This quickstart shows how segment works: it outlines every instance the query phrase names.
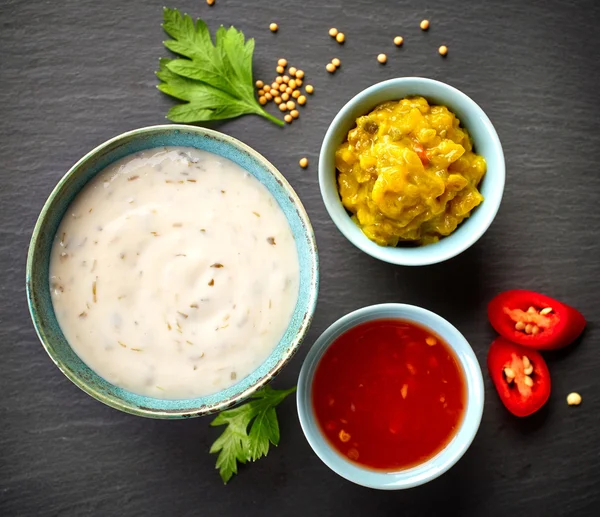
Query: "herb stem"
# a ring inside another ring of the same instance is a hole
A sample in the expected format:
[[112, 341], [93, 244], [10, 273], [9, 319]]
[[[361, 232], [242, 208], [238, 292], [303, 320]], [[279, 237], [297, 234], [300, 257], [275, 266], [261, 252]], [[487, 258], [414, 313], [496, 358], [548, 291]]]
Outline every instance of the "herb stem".
[[263, 109], [259, 110], [261, 111], [257, 111], [257, 115], [258, 114], [264, 117], [280, 126], [284, 126], [284, 121], [275, 117]]

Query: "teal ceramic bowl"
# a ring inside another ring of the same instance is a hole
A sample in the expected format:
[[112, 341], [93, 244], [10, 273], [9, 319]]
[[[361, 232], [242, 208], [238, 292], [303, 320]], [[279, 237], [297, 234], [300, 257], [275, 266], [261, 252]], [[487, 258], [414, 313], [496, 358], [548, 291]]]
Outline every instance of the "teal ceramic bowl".
[[[481, 370], [474, 352], [462, 334], [446, 320], [432, 312], [415, 306], [402, 304], [379, 304], [359, 309], [341, 318], [331, 325], [317, 340], [310, 350], [303, 364], [299, 378], [297, 392], [297, 408], [302, 429], [310, 445], [321, 460], [337, 474], [357, 484], [376, 489], [389, 490], [405, 489], [417, 486], [433, 480], [451, 468], [465, 453], [474, 439], [482, 419], [484, 400], [484, 388]], [[362, 467], [350, 461], [335, 450], [321, 431], [314, 414], [312, 399], [312, 385], [314, 374], [321, 359], [328, 348], [337, 338], [351, 328], [362, 323], [379, 319], [397, 319], [415, 323], [430, 330], [433, 334], [442, 338], [452, 349], [462, 369], [466, 385], [466, 407], [462, 422], [454, 436], [443, 450], [425, 462], [414, 467], [394, 472], [378, 471]]]
[[[474, 244], [485, 232], [491, 224], [499, 208], [503, 193], [505, 180], [505, 165], [502, 147], [497, 134], [490, 120], [480, 107], [469, 97], [455, 88], [439, 81], [416, 77], [408, 77], [389, 80], [373, 85], [352, 98], [340, 111], [331, 124], [322, 143], [319, 162], [319, 182], [323, 201], [333, 221], [345, 237], [358, 248], [376, 258], [393, 264], [413, 266], [437, 263], [454, 257]], [[418, 247], [386, 247], [378, 245], [369, 239], [351, 219], [341, 202], [337, 188], [335, 157], [336, 148], [346, 139], [349, 130], [356, 126], [355, 122], [358, 117], [367, 113], [381, 103], [416, 95], [424, 96], [431, 103], [445, 105], [458, 116], [463, 126], [467, 128], [474, 142], [474, 150], [486, 159], [487, 171], [480, 185], [480, 190], [485, 199], [453, 233], [434, 244]]]
[[[99, 146], [76, 163], [59, 182], [44, 205], [33, 232], [27, 259], [26, 288], [31, 316], [40, 341], [53, 361], [68, 378], [89, 395], [110, 406], [128, 413], [153, 418], [182, 418], [199, 416], [222, 410], [239, 402], [269, 382], [291, 358], [301, 343], [310, 325], [318, 294], [318, 255], [313, 231], [308, 217], [296, 193], [277, 169], [258, 153], [238, 140], [218, 132], [198, 127], [178, 125], [164, 125], [135, 130], [116, 137]], [[70, 203], [88, 181], [111, 163], [139, 151], [162, 146], [187, 146], [210, 152], [232, 160], [259, 180], [275, 198], [286, 216], [295, 238], [300, 264], [300, 279], [299, 296], [292, 318], [284, 335], [275, 349], [260, 367], [231, 387], [211, 395], [193, 399], [175, 400], [163, 400], [135, 394], [110, 384], [85, 365], [68, 344], [57, 322], [52, 305], [49, 283], [49, 259], [55, 233]]]

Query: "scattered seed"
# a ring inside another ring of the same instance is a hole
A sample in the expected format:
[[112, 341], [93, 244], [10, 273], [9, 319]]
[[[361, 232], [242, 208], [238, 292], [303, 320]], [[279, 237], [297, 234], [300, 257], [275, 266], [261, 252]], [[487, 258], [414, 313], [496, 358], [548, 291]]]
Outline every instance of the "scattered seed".
[[523, 331], [527, 325], [523, 322], [520, 321], [515, 324], [515, 329], [519, 331]]
[[401, 46], [403, 43], [403, 37], [399, 36], [396, 36], [393, 41], [396, 46]]
[[348, 442], [351, 438], [351, 435], [342, 429], [339, 433], [339, 439], [344, 443]]
[[255, 83], [256, 88], [263, 88], [264, 84], [265, 83], [261, 80], [257, 80]]
[[329, 29], [329, 35], [334, 38], [338, 35], [339, 32], [338, 29], [334, 28], [330, 28], [332, 29]]
[[295, 109], [296, 106], [294, 102], [290, 100], [286, 102], [287, 109], [291, 111], [291, 110]]
[[188, 318], [188, 315], [179, 311], [176, 312], [181, 316], [186, 319]]
[[208, 283], [209, 286], [214, 286], [214, 279], [211, 279]]
[[309, 84], [310, 85], [306, 85], [305, 89], [308, 94], [313, 94], [314, 90], [314, 88], [313, 86]]
[[266, 105], [267, 103], [267, 98], [264, 96], [260, 96], [259, 99], [259, 103], [262, 105]]
[[297, 69], [294, 67], [290, 67], [289, 70], [289, 75], [293, 77], [295, 77], [297, 72]]
[[129, 350], [136, 352], [142, 352], [142, 350], [138, 348], [132, 348]]
[[215, 263], [210, 266], [210, 267], [215, 268], [222, 268], [224, 267], [223, 264], [219, 263]]
[[196, 303], [192, 303], [191, 305], [190, 303], [190, 308], [195, 308], [195, 309], [199, 308], [198, 304]]
[[330, 73], [334, 73], [336, 70], [335, 64], [334, 66], [333, 63], [328, 63], [326, 66], [326, 70]]
[[340, 59], [338, 58], [333, 58], [331, 62], [336, 68], [340, 67], [341, 63]]
[[568, 405], [573, 406], [575, 406], [581, 404], [582, 400], [582, 398], [580, 394], [576, 392], [571, 392], [567, 397], [567, 401]]
[[287, 107], [285, 103], [283, 102], [279, 104], [279, 110], [283, 112], [287, 110]]
[[206, 0], [206, 3], [210, 6], [214, 5], [215, 1], [216, 0]]
[[446, 56], [448, 52], [448, 50], [447, 46], [443, 45], [439, 47], [438, 51], [441, 56]]
[[295, 75], [297, 79], [302, 80], [304, 78], [305, 72], [302, 70], [298, 69]]
[[290, 123], [293, 121], [293, 117], [289, 114], [286, 114], [284, 117], [284, 121], [289, 124]]
[[377, 55], [377, 60], [380, 64], [384, 64], [387, 62], [387, 58], [386, 54], [382, 54], [384, 53]]
[[267, 237], [267, 242], [271, 245], [276, 245], [275, 238], [271, 236], [272, 237]]
[[550, 307], [545, 307], [547, 308], [543, 308], [540, 312], [541, 313], [539, 314], [544, 316], [551, 313], [554, 310]]
[[345, 37], [344, 33], [340, 32], [339, 31], [335, 38], [337, 42], [341, 44], [344, 43], [345, 39]]
[[276, 72], [280, 74], [282, 74], [284, 71], [284, 67], [280, 66], [276, 67]]
[[425, 19], [420, 22], [420, 26], [421, 30], [425, 31], [428, 30], [429, 26], [430, 26], [430, 22], [429, 21]]
[[95, 304], [97, 301], [97, 281], [94, 281], [92, 285], [93, 301]]
[[288, 65], [287, 60], [283, 58], [282, 58], [278, 60], [278, 66], [285, 67]]
[[304, 95], [300, 95], [297, 100], [299, 105], [304, 105], [306, 102], [306, 97]]
[[299, 113], [297, 109], [296, 111], [295, 109], [291, 111], [290, 114], [294, 119], [297, 119], [299, 117]]
[[118, 341], [118, 343], [121, 347], [126, 348], [127, 348], [126, 344], [122, 343], [124, 342]]
[[526, 375], [525, 374], [524, 380], [524, 384], [529, 387], [533, 387], [534, 383], [530, 376]]
[[84, 311], [79, 314], [79, 318], [86, 318], [88, 314], [86, 314], [88, 313]]
[[133, 181], [139, 179], [140, 177], [139, 175], [135, 175], [130, 177], [129, 176], [128, 181]]
[[305, 157], [304, 157], [299, 160], [299, 165], [303, 168], [307, 168], [308, 164], [308, 159]]
[[278, 25], [275, 23], [271, 23], [269, 26], [270, 31], [273, 32], [277, 32], [278, 30]]
[[296, 98], [297, 99], [301, 94], [300, 90], [295, 90], [292, 94], [292, 98]]

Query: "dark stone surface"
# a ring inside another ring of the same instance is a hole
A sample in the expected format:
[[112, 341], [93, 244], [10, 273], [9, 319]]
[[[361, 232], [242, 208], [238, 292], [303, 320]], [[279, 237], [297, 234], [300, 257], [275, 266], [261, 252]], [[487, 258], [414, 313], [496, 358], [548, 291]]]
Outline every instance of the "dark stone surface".
[[[155, 90], [154, 70], [162, 54], [161, 0], [119, 0], [3, 1], [0, 5], [0, 147], [1, 151], [0, 222], [0, 515], [179, 515], [252, 516], [278, 515], [415, 516], [600, 515], [600, 404], [598, 336], [600, 277], [598, 230], [600, 224], [598, 156], [600, 130], [598, 85], [600, 81], [600, 6], [596, 1], [522, 0], [465, 1], [317, 0], [276, 2], [220, 0], [210, 9], [203, 0], [179, 0], [174, 6], [206, 19], [211, 27], [234, 24], [256, 40], [255, 76], [271, 79], [278, 56], [304, 69], [316, 92], [299, 121], [283, 130], [258, 117], [246, 117], [217, 126], [257, 149], [278, 167], [297, 190], [311, 216], [320, 248], [322, 285], [316, 318], [303, 348], [274, 384], [279, 387], [293, 385], [310, 344], [331, 322], [351, 310], [373, 303], [399, 301], [421, 305], [446, 317], [464, 333], [483, 365], [493, 334], [486, 320], [485, 303], [500, 290], [516, 287], [536, 289], [572, 303], [588, 317], [589, 327], [578, 346], [548, 356], [554, 390], [546, 409], [526, 421], [513, 418], [502, 407], [486, 374], [486, 405], [480, 432], [466, 456], [447, 474], [428, 485], [408, 491], [384, 493], [355, 486], [334, 475], [313, 453], [299, 428], [293, 399], [280, 407], [281, 443], [267, 458], [244, 468], [228, 486], [222, 485], [207, 449], [218, 433], [207, 420], [153, 421], [122, 414], [93, 400], [70, 383], [49, 360], [35, 336], [26, 307], [24, 287], [25, 255], [31, 231], [45, 198], [65, 171], [88, 150], [125, 130], [160, 123], [172, 102]], [[505, 148], [508, 181], [502, 206], [494, 225], [472, 249], [445, 264], [415, 269], [390, 266], [364, 255], [345, 240], [330, 221], [319, 196], [316, 166], [320, 144], [331, 118], [352, 95], [382, 79], [417, 74], [447, 81], [473, 97], [492, 118]], [[346, 32], [346, 44], [341, 48], [326, 35], [332, 25]], [[584, 403], [578, 408], [567, 407], [565, 397], [572, 389], [581, 392]], [[338, 55], [343, 66], [335, 75], [326, 74], [324, 64]], [[405, 37], [405, 46], [397, 50], [390, 41], [397, 33]], [[425, 34], [417, 26], [422, 18], [431, 19], [431, 29]], [[375, 58], [380, 51], [388, 53], [388, 64], [380, 67]], [[447, 59], [440, 58], [436, 48], [443, 43], [450, 47]], [[296, 164], [302, 155], [311, 159], [306, 171]], [[280, 23], [276, 36], [267, 29], [271, 20]]]

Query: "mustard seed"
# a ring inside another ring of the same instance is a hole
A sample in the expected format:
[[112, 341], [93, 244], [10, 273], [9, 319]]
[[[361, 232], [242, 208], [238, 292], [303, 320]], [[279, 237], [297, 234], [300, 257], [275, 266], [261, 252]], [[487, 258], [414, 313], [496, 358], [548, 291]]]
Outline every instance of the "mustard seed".
[[275, 23], [271, 23], [269, 26], [269, 28], [271, 31], [272, 32], [277, 32], [278, 30], [278, 25]]
[[438, 51], [441, 56], [446, 56], [448, 52], [448, 50], [447, 46], [443, 45], [439, 47]]
[[265, 96], [260, 96], [259, 98], [259, 102], [261, 105], [265, 105], [267, 102], [267, 100]]
[[334, 38], [338, 35], [339, 32], [338, 29], [334, 28], [331, 28], [329, 31], [329, 35]]
[[282, 58], [278, 60], [278, 66], [285, 67], [287, 66], [287, 60], [283, 58]]
[[276, 72], [279, 74], [283, 74], [285, 69], [281, 66], [277, 66], [276, 68]]
[[430, 22], [429, 21], [425, 19], [420, 22], [420, 26], [421, 30], [425, 31], [428, 30], [429, 26], [430, 26]]
[[297, 70], [295, 75], [297, 79], [303, 79], [304, 75], [305, 75], [304, 71], [299, 69], [300, 70]]
[[295, 119], [297, 119], [299, 117], [299, 113], [298, 110], [294, 109], [290, 112], [290, 115]]
[[306, 102], [306, 97], [304, 95], [300, 95], [302, 96], [298, 97], [297, 101], [299, 105], [304, 105]]
[[341, 64], [341, 62], [339, 58], [334, 58], [332, 61], [332, 63], [336, 68], [340, 66]]
[[263, 88], [264, 84], [265, 83], [261, 80], [257, 80], [255, 84], [256, 88]]
[[333, 63], [328, 63], [326, 66], [326, 70], [330, 73], [334, 73], [336, 70], [335, 64], [334, 66]]
[[289, 114], [286, 114], [284, 117], [285, 122], [289, 124], [290, 123], [293, 121], [293, 117]]
[[403, 43], [403, 37], [399, 36], [396, 36], [394, 39], [394, 44], [397, 46], [401, 46]]
[[345, 39], [345, 37], [344, 33], [339, 32], [336, 36], [336, 41], [341, 44], [344, 43]]
[[306, 168], [308, 165], [308, 159], [305, 157], [304, 157], [299, 160], [299, 164], [302, 168]]
[[308, 84], [309, 85], [306, 85], [305, 89], [308, 94], [313, 94], [314, 90], [314, 87], [312, 85]]
[[377, 55], [377, 60], [380, 64], [384, 64], [387, 62], [387, 58], [386, 54], [382, 54], [384, 53]]
[[296, 76], [297, 70], [295, 67], [290, 67], [289, 70], [289, 75], [292, 76]]

